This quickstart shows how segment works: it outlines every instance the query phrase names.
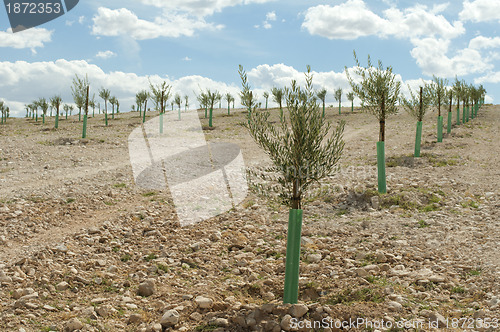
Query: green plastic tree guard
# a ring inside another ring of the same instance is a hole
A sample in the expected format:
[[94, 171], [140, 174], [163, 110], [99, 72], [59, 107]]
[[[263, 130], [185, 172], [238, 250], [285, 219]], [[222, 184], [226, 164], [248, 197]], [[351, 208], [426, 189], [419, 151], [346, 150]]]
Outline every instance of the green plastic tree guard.
[[179, 107], [178, 112], [178, 120], [181, 120], [181, 110]]
[[378, 180], [378, 192], [381, 193], [385, 193], [387, 192], [386, 183], [385, 160], [385, 143], [384, 141], [381, 141], [377, 142], [377, 158]]
[[[228, 104], [228, 115], [230, 115], [230, 104]], [[266, 105], [266, 110], [267, 108], [267, 103]]]
[[213, 113], [213, 108], [210, 108], [209, 115], [209, 127], [212, 127]]
[[463, 124], [467, 123], [466, 122], [466, 108], [464, 104], [463, 108], [463, 112], [462, 117]]
[[443, 116], [438, 116], [437, 133], [437, 140], [438, 142], [442, 142], [443, 138]]
[[207, 118], [208, 114], [207, 116], [208, 110], [206, 106], [205, 109], [205, 118]]
[[289, 217], [287, 239], [286, 261], [285, 266], [285, 278], [283, 302], [293, 304], [297, 303], [298, 299], [299, 277], [300, 255], [301, 237], [302, 219], [303, 211], [300, 209], [291, 209], [289, 212]]
[[323, 105], [323, 111], [322, 116], [324, 119], [325, 115], [325, 105]]
[[107, 111], [105, 114], [105, 125], [108, 126], [108, 120]]
[[45, 124], [45, 114], [42, 114], [42, 124]]
[[457, 125], [460, 125], [460, 110], [458, 105], [457, 108], [456, 112], [457, 116], [456, 119], [457, 121]]
[[87, 121], [87, 114], [84, 114], [83, 125], [83, 129], [82, 138], [86, 138]]
[[55, 126], [56, 130], [58, 127], [59, 119], [59, 115], [60, 114], [56, 113], [55, 122]]
[[469, 106], [467, 106], [466, 111], [466, 122], [469, 122], [470, 114]]
[[475, 114], [474, 107], [476, 106], [472, 105], [474, 106], [471, 106], [471, 110], [470, 115], [471, 119], [474, 119], [474, 114], [475, 116], [474, 112]]
[[159, 118], [159, 131], [161, 135], [163, 132], [163, 113], [160, 113]]
[[447, 133], [449, 134], [451, 133], [452, 119], [452, 112], [450, 111], [449, 113], [448, 111], [447, 127]]
[[341, 104], [339, 101], [339, 114], [341, 114]]
[[81, 111], [79, 111], [79, 123], [81, 120]]
[[142, 119], [143, 124], [145, 121], [146, 111], [144, 110], [142, 116], [143, 116]]
[[414, 157], [420, 157], [421, 138], [422, 134], [422, 125], [423, 125], [422, 121], [418, 121], [417, 124], [416, 134], [415, 147]]

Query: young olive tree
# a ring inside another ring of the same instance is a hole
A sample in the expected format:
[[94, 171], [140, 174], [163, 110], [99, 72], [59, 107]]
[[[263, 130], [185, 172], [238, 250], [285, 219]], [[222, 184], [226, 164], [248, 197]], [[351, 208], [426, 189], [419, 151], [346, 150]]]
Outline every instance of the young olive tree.
[[328, 91], [324, 88], [323, 88], [317, 92], [316, 93], [317, 98], [321, 100], [322, 102], [322, 116], [324, 119], [325, 115], [325, 103], [327, 92]]
[[7, 118], [8, 108], [5, 104], [4, 101], [0, 100], [0, 105], [1, 121], [0, 123], [3, 124], [7, 122]]
[[156, 109], [160, 111], [159, 118], [159, 131], [161, 135], [163, 132], [163, 115], [165, 111], [165, 107], [170, 96], [172, 87], [164, 81], [156, 85], [154, 85], [150, 82], [151, 95]]
[[379, 130], [379, 140], [377, 144], [378, 189], [380, 193], [387, 193], [385, 166], [385, 123], [388, 116], [397, 113], [397, 104], [401, 87], [401, 82], [397, 81], [393, 70], [390, 66], [384, 69], [382, 62], [379, 59], [377, 68], [373, 66], [369, 54], [368, 57], [368, 67], [362, 67], [354, 51], [354, 57], [357, 67], [354, 72], [360, 78], [360, 83], [356, 83], [353, 77], [350, 75], [347, 66], [345, 69], [347, 77], [353, 91], [360, 100], [362, 109], [374, 115], [378, 119], [380, 127]]
[[233, 97], [230, 93], [226, 93], [225, 96], [226, 101], [227, 103], [228, 111], [228, 115], [230, 115], [230, 106], [232, 99], [233, 101]]
[[207, 105], [209, 106], [209, 127], [212, 128], [213, 126], [213, 110], [214, 106], [221, 98], [221, 97], [220, 93], [216, 90], [217, 91], [212, 91], [209, 89], [207, 89], [206, 92]]
[[[344, 147], [343, 136], [344, 125], [342, 121], [333, 131], [329, 122], [324, 121], [314, 94], [312, 81], [313, 76], [308, 65], [306, 76], [306, 88], [300, 88], [294, 80], [289, 88], [285, 89], [286, 111], [276, 125], [269, 121], [270, 111], [254, 112], [250, 113], [247, 127], [251, 135], [259, 146], [268, 154], [273, 164], [270, 170], [276, 177], [278, 185], [270, 187], [268, 192], [274, 191], [290, 209], [287, 242], [284, 295], [283, 302], [288, 303], [296, 303], [298, 296], [300, 245], [302, 221], [302, 198], [312, 184], [335, 172]], [[251, 92], [246, 81], [246, 74], [240, 65], [240, 74], [243, 84], [242, 99], [251, 100]]]
[[62, 99], [58, 94], [50, 99], [51, 105], [56, 111], [55, 126], [56, 130], [58, 128], [59, 118], [59, 114], [60, 106], [62, 102]]
[[277, 103], [279, 105], [280, 113], [281, 115], [283, 112], [282, 106], [283, 96], [283, 89], [275, 87], [274, 86], [271, 90], [271, 94], [273, 95], [273, 101]]
[[47, 111], [49, 107], [49, 105], [46, 99], [45, 98], [41, 98], [38, 100], [38, 104], [39, 106], [42, 110], [42, 124], [45, 124], [45, 119]]
[[263, 98], [264, 97], [266, 102], [265, 106], [265, 110], [269, 109], [268, 108], [268, 102], [269, 94], [266, 90], [263, 94]]
[[174, 101], [175, 103], [178, 107], [178, 119], [181, 120], [181, 109], [182, 99], [180, 95], [176, 93], [174, 97]]
[[79, 121], [81, 121], [81, 112], [84, 107], [85, 107], [86, 101], [86, 90], [89, 83], [87, 75], [83, 78], [81, 78], [77, 75], [75, 73], [75, 78], [73, 78], [72, 86], [71, 88], [74, 101], [79, 111]]
[[462, 94], [462, 84], [460, 80], [459, 81], [457, 77], [456, 76], [455, 81], [453, 86], [453, 90], [452, 90], [455, 96], [455, 100], [457, 101], [456, 118], [456, 124], [459, 125], [460, 125], [460, 102]]
[[110, 96], [110, 90], [102, 87], [101, 88], [99, 91], [99, 97], [103, 99], [105, 103], [105, 112], [104, 110], [105, 125], [108, 126], [107, 106], [107, 104], [108, 100], [109, 102]]
[[109, 103], [111, 104], [112, 108], [112, 117], [110, 118], [114, 119], [115, 109], [116, 103], [117, 105], [117, 100], [115, 96], [113, 96], [109, 98]]
[[408, 89], [410, 94], [410, 98], [401, 97], [401, 103], [409, 114], [417, 120], [416, 134], [415, 145], [414, 157], [420, 157], [420, 152], [422, 132], [423, 121], [425, 114], [431, 105], [432, 99], [430, 88], [428, 84], [424, 84], [424, 87], [420, 87], [418, 95], [412, 91], [411, 87], [408, 84]]
[[341, 106], [342, 92], [343, 94], [342, 88], [336, 89], [334, 94], [335, 100], [339, 102], [339, 114], [341, 114]]
[[445, 79], [433, 76], [433, 81], [431, 87], [433, 102], [432, 102], [435, 107], [437, 107], [438, 112], [437, 127], [437, 142], [442, 142], [443, 138], [443, 118], [441, 114], [441, 106], [445, 105], [447, 100], [447, 92], [446, 87], [449, 82]]
[[199, 95], [197, 95], [197, 99], [201, 109], [204, 109], [205, 113], [205, 116], [203, 117], [207, 118], [208, 116], [208, 100], [207, 96], [205, 92], [201, 91]]
[[352, 92], [347, 93], [346, 96], [349, 101], [351, 101], [351, 112], [355, 111], [354, 110], [354, 100], [355, 96], [354, 92], [350, 91]]

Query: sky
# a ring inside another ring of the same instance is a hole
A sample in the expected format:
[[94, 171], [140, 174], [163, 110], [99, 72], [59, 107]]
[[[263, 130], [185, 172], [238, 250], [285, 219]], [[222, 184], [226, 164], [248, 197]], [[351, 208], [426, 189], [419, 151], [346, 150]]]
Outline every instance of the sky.
[[302, 83], [307, 64], [313, 68], [315, 88], [327, 88], [327, 105], [335, 104], [333, 92], [340, 87], [344, 90], [343, 103], [348, 103], [345, 95], [350, 89], [344, 69], [354, 67], [353, 49], [365, 66], [369, 54], [373, 61], [381, 60], [385, 66], [391, 66], [406, 88], [407, 84], [416, 89], [423, 80], [430, 80], [434, 75], [454, 81], [455, 77], [476, 85], [482, 84], [487, 91], [486, 103], [500, 103], [500, 36], [500, 0], [409, 1], [405, 0], [310, 0], [306, 1], [244, 0], [82, 0], [73, 10], [45, 24], [12, 34], [5, 7], [0, 8], [0, 98], [11, 108], [11, 116], [23, 116], [25, 104], [42, 97], [61, 95], [64, 103], [72, 103], [71, 86], [74, 77], [88, 75], [91, 92], [99, 102], [98, 90], [105, 86], [120, 102], [120, 110], [127, 111], [135, 102], [135, 93], [149, 88], [149, 82], [157, 83], [165, 81], [172, 86], [172, 94], [188, 95], [191, 107], [199, 107], [195, 97], [203, 89], [211, 88], [237, 97], [241, 86], [237, 65], [244, 65], [251, 86], [263, 103], [263, 92], [290, 84], [292, 78]]

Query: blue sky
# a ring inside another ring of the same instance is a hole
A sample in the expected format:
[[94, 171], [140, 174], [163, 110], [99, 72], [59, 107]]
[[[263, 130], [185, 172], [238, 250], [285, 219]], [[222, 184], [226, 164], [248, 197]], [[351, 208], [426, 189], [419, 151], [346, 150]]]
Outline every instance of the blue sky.
[[238, 64], [243, 64], [248, 73], [250, 83], [260, 97], [273, 86], [282, 86], [294, 79], [301, 80], [307, 64], [315, 71], [315, 86], [328, 88], [327, 103], [334, 104], [333, 91], [340, 86], [346, 92], [350, 89], [343, 69], [354, 65], [352, 51], [356, 50], [362, 63], [366, 65], [366, 57], [369, 53], [373, 60], [381, 59], [385, 65], [391, 65], [404, 83], [416, 88], [422, 79], [430, 80], [433, 74], [453, 80], [456, 75], [469, 83], [483, 84], [488, 92], [487, 102], [499, 103], [500, 94], [496, 86], [500, 80], [500, 0], [475, 0], [439, 2], [423, 0], [419, 1], [387, 0], [374, 1], [352, 0], [310, 1], [232, 0], [103, 0], [82, 1], [69, 13], [39, 27], [12, 34], [4, 7], [0, 11], [0, 96], [17, 116], [24, 114], [23, 105], [35, 99], [60, 94], [64, 102], [71, 103], [71, 81], [75, 74], [88, 75], [94, 94], [102, 85], [120, 100], [122, 110], [129, 109], [138, 91], [148, 88], [148, 79], [155, 83], [165, 79], [172, 87], [172, 92], [189, 96], [193, 105], [199, 89], [210, 88], [236, 95], [239, 90]]

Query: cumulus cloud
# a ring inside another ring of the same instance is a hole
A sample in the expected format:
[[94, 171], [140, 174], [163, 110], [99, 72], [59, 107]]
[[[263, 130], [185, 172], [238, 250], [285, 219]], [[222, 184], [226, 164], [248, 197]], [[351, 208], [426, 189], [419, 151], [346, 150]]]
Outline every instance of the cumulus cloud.
[[479, 36], [472, 39], [469, 43], [469, 48], [478, 50], [483, 49], [496, 48], [500, 48], [500, 37], [495, 37], [491, 38], [489, 37]]
[[[266, 29], [268, 29], [272, 28], [272, 24], [269, 22], [276, 21], [277, 17], [275, 12], [273, 10], [272, 12], [268, 12], [266, 15], [266, 19], [263, 23], [263, 27]], [[256, 27], [258, 27], [257, 25]]]
[[117, 54], [109, 50], [105, 50], [107, 51], [99, 51], [96, 55], [95, 57], [97, 58], [104, 59], [108, 59], [112, 57], [115, 57]]
[[[247, 73], [249, 81], [257, 94], [259, 101], [264, 102], [263, 94], [265, 90], [269, 92], [273, 87], [282, 87], [289, 86], [293, 79], [302, 87], [305, 83], [305, 67], [302, 72], [291, 66], [282, 63], [273, 65], [263, 64], [251, 69]], [[346, 92], [351, 90], [348, 80], [344, 71], [338, 72], [333, 71], [325, 72], [319, 72], [313, 71], [313, 85], [316, 90], [323, 88], [327, 89], [326, 103], [334, 103], [335, 101], [333, 94], [336, 89], [342, 88], [344, 92], [343, 98], [343, 102], [347, 102]], [[278, 106], [269, 98], [269, 105], [272, 107]], [[353, 72], [352, 67], [349, 72]]]
[[495, 83], [493, 84], [500, 83], [500, 71], [498, 72], [491, 72], [483, 76], [474, 79], [475, 84], [490, 83]]
[[463, 10], [459, 13], [459, 18], [464, 21], [480, 22], [493, 21], [500, 21], [500, 2], [497, 0], [477, 0], [471, 1], [465, 0], [463, 4]]
[[223, 25], [215, 25], [211, 23], [207, 23], [203, 18], [195, 18], [182, 15], [166, 14], [155, 18], [154, 21], [149, 21], [138, 18], [133, 12], [125, 8], [117, 9], [116, 10], [100, 7], [93, 19], [92, 33], [96, 35], [107, 36], [129, 36], [137, 40], [153, 39], [160, 37], [169, 37], [192, 36], [196, 30], [214, 30], [221, 29]]
[[441, 6], [435, 6], [431, 9], [423, 5], [418, 5], [406, 9], [402, 11], [394, 7], [385, 10], [382, 17], [371, 11], [363, 0], [350, 0], [337, 6], [321, 5], [310, 7], [306, 12], [302, 27], [312, 35], [317, 35], [332, 39], [342, 39], [351, 40], [366, 36], [374, 35], [383, 38], [391, 36], [399, 38], [411, 38], [429, 36], [439, 36], [447, 38], [454, 38], [464, 33], [465, 29], [460, 21], [451, 23], [443, 16], [437, 14], [447, 7]]
[[142, 4], [149, 5], [164, 9], [165, 11], [174, 12], [184, 12], [201, 17], [212, 15], [216, 12], [221, 12], [224, 8], [255, 3], [261, 4], [274, 0], [207, 0], [203, 1], [195, 0], [172, 0], [168, 1], [160, 0], [139, 0]]
[[231, 85], [204, 77], [193, 75], [173, 80], [168, 77], [138, 75], [134, 73], [127, 73], [119, 71], [111, 72], [105, 72], [98, 66], [83, 60], [60, 60], [45, 62], [27, 62], [23, 61], [9, 62], [0, 62], [0, 87], [2, 94], [15, 116], [22, 116], [24, 112], [23, 105], [30, 102], [39, 97], [50, 97], [56, 94], [61, 94], [64, 103], [73, 103], [70, 87], [75, 74], [81, 77], [88, 75], [92, 94], [96, 94], [101, 87], [105, 87], [110, 90], [112, 94], [116, 96], [125, 110], [135, 103], [135, 94], [139, 91], [149, 88], [149, 81], [155, 84], [164, 81], [171, 85], [173, 94], [178, 93], [183, 96], [188, 95], [191, 106], [197, 105], [196, 96], [201, 89], [209, 88], [224, 93], [228, 92], [237, 98], [240, 88], [236, 85]]
[[481, 73], [492, 69], [493, 65], [487, 61], [482, 56], [477, 50], [470, 48], [460, 50], [451, 58], [446, 55], [448, 53], [451, 41], [450, 40], [431, 38], [426, 38], [422, 39], [415, 39], [411, 41], [415, 46], [410, 53], [415, 58], [417, 63], [425, 75], [434, 75], [446, 77], [452, 77], [456, 75], [461, 76], [476, 73]]
[[36, 53], [36, 48], [40, 48], [44, 47], [44, 43], [47, 43], [51, 41], [53, 31], [50, 31], [44, 28], [33, 28], [22, 31], [14, 34], [11, 28], [9, 28], [5, 31], [0, 31], [0, 47], [10, 47], [18, 49], [28, 48], [32, 50], [32, 52]]

